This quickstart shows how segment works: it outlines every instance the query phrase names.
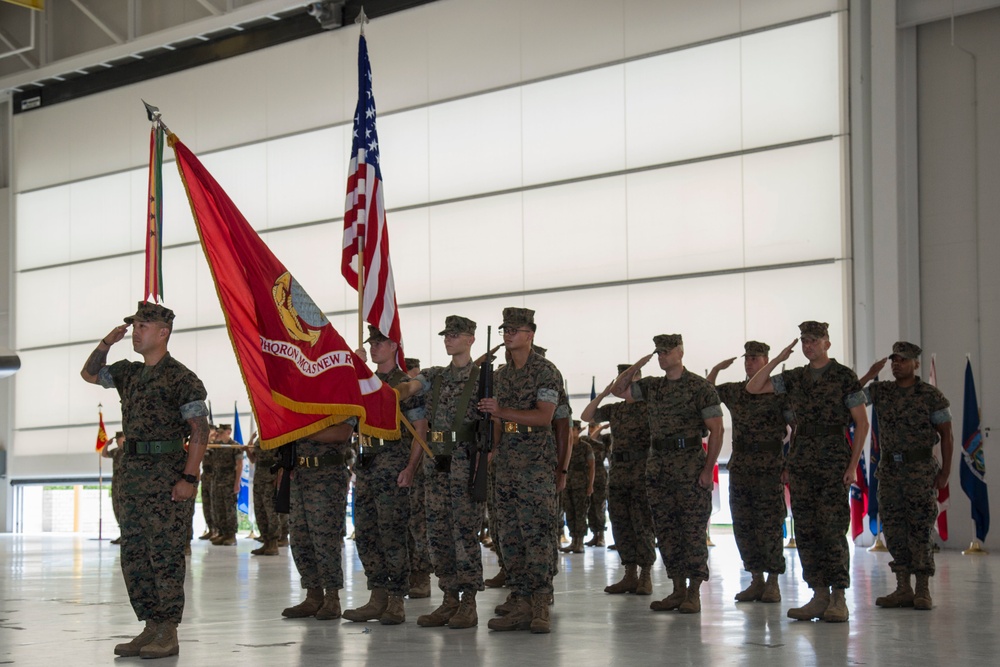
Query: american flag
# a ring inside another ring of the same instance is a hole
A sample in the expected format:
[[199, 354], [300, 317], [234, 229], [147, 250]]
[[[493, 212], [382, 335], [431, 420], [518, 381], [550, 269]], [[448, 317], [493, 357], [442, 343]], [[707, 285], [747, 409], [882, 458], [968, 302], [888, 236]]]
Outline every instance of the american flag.
[[359, 240], [363, 245], [364, 271], [363, 292], [363, 319], [379, 329], [381, 333], [398, 344], [397, 364], [406, 371], [399, 318], [396, 302], [394, 281], [389, 252], [389, 241], [383, 200], [375, 104], [372, 88], [372, 77], [365, 37], [361, 34], [359, 44], [359, 92], [353, 129], [353, 142], [346, 196], [342, 259], [342, 273], [352, 287], [358, 289], [358, 268]]

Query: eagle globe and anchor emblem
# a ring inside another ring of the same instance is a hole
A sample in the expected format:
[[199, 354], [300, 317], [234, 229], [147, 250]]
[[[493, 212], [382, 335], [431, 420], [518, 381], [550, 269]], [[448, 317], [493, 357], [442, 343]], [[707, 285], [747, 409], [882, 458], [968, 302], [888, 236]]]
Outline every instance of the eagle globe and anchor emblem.
[[287, 332], [291, 338], [298, 341], [307, 342], [313, 347], [319, 339], [322, 328], [329, 324], [328, 320], [297, 281], [286, 271], [276, 280], [272, 289], [273, 298], [280, 318]]

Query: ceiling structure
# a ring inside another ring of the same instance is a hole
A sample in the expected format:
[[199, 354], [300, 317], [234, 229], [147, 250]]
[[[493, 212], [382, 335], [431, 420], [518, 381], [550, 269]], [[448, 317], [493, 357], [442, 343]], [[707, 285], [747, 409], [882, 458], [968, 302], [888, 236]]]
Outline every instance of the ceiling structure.
[[329, 0], [307, 3], [297, 0], [47, 0], [41, 12], [8, 2], [0, 2], [0, 100], [11, 98], [15, 114], [259, 49], [347, 25], [352, 25], [364, 5], [365, 15], [374, 18], [434, 0]]

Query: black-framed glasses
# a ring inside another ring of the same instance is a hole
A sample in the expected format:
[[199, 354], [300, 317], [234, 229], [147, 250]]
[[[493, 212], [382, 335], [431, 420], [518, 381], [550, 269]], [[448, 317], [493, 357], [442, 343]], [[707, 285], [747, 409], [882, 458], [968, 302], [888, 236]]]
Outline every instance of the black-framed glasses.
[[514, 335], [519, 332], [529, 332], [532, 330], [528, 329], [519, 328], [512, 326], [502, 326], [498, 328], [502, 335]]

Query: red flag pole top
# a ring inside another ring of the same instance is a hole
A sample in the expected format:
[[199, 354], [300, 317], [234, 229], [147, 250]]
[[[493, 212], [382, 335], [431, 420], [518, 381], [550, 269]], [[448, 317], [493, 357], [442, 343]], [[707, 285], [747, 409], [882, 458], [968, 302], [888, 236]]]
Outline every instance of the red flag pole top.
[[96, 451], [99, 452], [104, 448], [108, 440], [107, 434], [103, 420], [102, 405], [100, 402], [98, 406], [99, 410], [99, 427], [96, 442]]

